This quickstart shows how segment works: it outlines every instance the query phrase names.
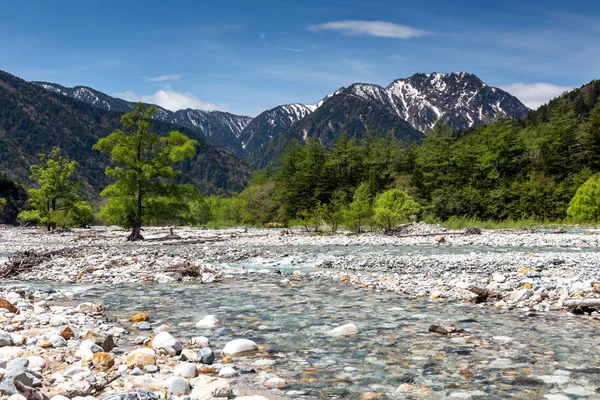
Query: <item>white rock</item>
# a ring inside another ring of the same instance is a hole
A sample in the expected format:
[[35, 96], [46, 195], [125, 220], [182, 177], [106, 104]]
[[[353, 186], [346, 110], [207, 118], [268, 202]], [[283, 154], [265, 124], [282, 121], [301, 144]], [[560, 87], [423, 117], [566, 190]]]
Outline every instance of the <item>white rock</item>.
[[27, 358], [29, 362], [28, 368], [43, 369], [46, 367], [46, 362], [42, 357], [36, 356], [29, 356]]
[[189, 393], [191, 388], [189, 382], [185, 379], [181, 377], [175, 376], [167, 381], [167, 385], [169, 393], [173, 396], [178, 396], [185, 395]]
[[10, 396], [9, 395], [8, 400], [27, 400], [23, 395], [19, 394], [14, 394]]
[[221, 326], [221, 324], [217, 317], [213, 315], [205, 315], [201, 320], [196, 323], [196, 328], [203, 329], [215, 329]]
[[238, 356], [250, 354], [255, 352], [258, 348], [257, 344], [251, 340], [245, 339], [236, 339], [227, 343], [221, 352], [226, 356]]
[[542, 375], [537, 377], [548, 384], [566, 384], [569, 380], [569, 376], [561, 375]]
[[197, 374], [197, 370], [195, 364], [191, 363], [180, 363], [174, 368], [173, 373], [174, 375], [186, 378], [195, 378]]
[[66, 381], [66, 379], [62, 374], [58, 373], [55, 373], [50, 376], [50, 381], [54, 383], [62, 383]]
[[210, 273], [203, 273], [201, 279], [202, 283], [207, 284], [212, 283], [215, 281], [216, 277], [214, 274]]
[[201, 336], [197, 337], [194, 337], [190, 339], [189, 344], [192, 346], [196, 346], [202, 348], [206, 347], [210, 347], [210, 342], [208, 338], [206, 337]]
[[56, 316], [51, 317], [49, 322], [51, 326], [56, 327], [62, 326], [64, 325], [68, 325], [68, 321], [65, 317], [58, 315], [54, 315]]
[[283, 379], [278, 377], [274, 377], [265, 381], [264, 386], [270, 389], [281, 388], [285, 386], [286, 386], [287, 382]]
[[166, 350], [171, 347], [177, 354], [181, 353], [183, 347], [181, 343], [175, 339], [172, 335], [167, 332], [161, 332], [156, 335], [152, 341], [152, 347], [156, 350], [162, 349]]
[[595, 393], [583, 387], [579, 386], [571, 386], [564, 390], [565, 395], [566, 394], [571, 395], [579, 397], [584, 397], [593, 396]]
[[506, 281], [506, 277], [502, 274], [501, 273], [497, 273], [493, 275], [493, 281], [500, 283], [504, 283]]
[[98, 312], [101, 308], [93, 303], [82, 303], [75, 307], [75, 311], [83, 313], [93, 313]]
[[522, 300], [524, 300], [528, 298], [534, 294], [534, 291], [530, 289], [520, 289], [512, 292], [511, 292], [507, 298], [509, 301], [518, 302]]
[[214, 397], [224, 397], [228, 398], [233, 396], [233, 391], [227, 380], [222, 378], [211, 378], [202, 376], [200, 380], [199, 378], [195, 383], [192, 391], [189, 396], [193, 400], [207, 400]]
[[513, 341], [514, 340], [512, 337], [504, 336], [496, 336], [492, 338], [495, 342], [508, 343]]
[[230, 378], [234, 377], [238, 375], [238, 370], [237, 372], [234, 368], [226, 366], [226, 367], [221, 368], [219, 371], [219, 377], [226, 378]]
[[85, 340], [81, 342], [80, 347], [81, 350], [89, 350], [93, 352], [93, 353], [104, 352], [104, 349], [96, 344], [90, 340]]
[[50, 400], [71, 400], [65, 396], [60, 395], [56, 395], [52, 397], [51, 396]]
[[358, 333], [358, 327], [354, 324], [350, 323], [333, 329], [327, 332], [327, 334], [334, 336], [339, 336], [354, 335]]

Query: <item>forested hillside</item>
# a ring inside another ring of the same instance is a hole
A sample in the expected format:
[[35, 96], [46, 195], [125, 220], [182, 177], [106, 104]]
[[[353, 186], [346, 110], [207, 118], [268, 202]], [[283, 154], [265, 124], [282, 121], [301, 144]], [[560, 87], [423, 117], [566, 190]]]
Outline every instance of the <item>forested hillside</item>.
[[361, 182], [366, 182], [372, 198], [386, 189], [397, 188], [405, 190], [424, 206], [422, 215], [444, 220], [453, 216], [497, 220], [528, 218], [555, 220], [565, 218], [568, 204], [578, 187], [594, 173], [600, 171], [600, 81], [594, 81], [552, 101], [519, 119], [505, 118], [466, 131], [454, 132], [450, 127], [439, 124], [426, 134], [421, 145], [404, 145], [389, 133], [375, 136], [370, 132], [360, 141], [343, 135], [330, 150], [317, 140], [303, 146], [296, 142], [288, 146], [276, 171], [268, 169], [257, 174], [251, 185], [240, 197], [248, 204], [254, 204], [253, 196], [262, 197], [261, 207], [249, 212], [249, 216], [262, 214], [261, 220], [287, 220], [313, 214], [324, 205], [329, 207], [342, 199], [347, 205]]
[[[0, 72], [0, 171], [21, 183], [29, 184], [29, 166], [36, 163], [38, 153], [47, 153], [55, 146], [60, 147], [66, 156], [79, 162], [78, 177], [84, 184], [84, 190], [88, 198], [94, 198], [108, 182], [104, 172], [108, 159], [91, 148], [98, 140], [120, 126], [120, 114], [103, 110], [81, 101], [48, 91], [39, 86], [29, 83], [4, 72]], [[250, 176], [250, 170], [237, 158], [229, 152], [209, 142], [197, 133], [155, 120], [153, 127], [157, 132], [162, 133], [177, 129], [191, 138], [198, 140], [200, 144], [194, 159], [180, 166], [183, 172], [178, 179], [182, 182], [191, 183], [199, 187], [202, 192], [225, 195], [234, 193], [242, 189]]]

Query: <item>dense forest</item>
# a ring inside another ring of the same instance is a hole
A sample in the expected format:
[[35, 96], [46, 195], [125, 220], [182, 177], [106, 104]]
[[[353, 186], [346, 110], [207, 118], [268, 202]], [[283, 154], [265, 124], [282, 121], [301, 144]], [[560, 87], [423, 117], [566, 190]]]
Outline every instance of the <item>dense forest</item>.
[[600, 81], [595, 81], [560, 97], [519, 119], [500, 118], [493, 122], [467, 131], [453, 132], [449, 127], [439, 124], [426, 134], [421, 146], [407, 145], [396, 141], [392, 131], [375, 138], [371, 131], [360, 142], [345, 135], [329, 149], [314, 140], [303, 146], [294, 141], [289, 145], [276, 170], [268, 167], [256, 173], [248, 188], [238, 196], [246, 210], [246, 222], [263, 223], [270, 221], [286, 222], [315, 214], [320, 207], [340, 202], [349, 204], [361, 183], [366, 183], [371, 198], [390, 188], [403, 189], [423, 206], [421, 217], [428, 217], [443, 221], [453, 216], [492, 220], [500, 220], [529, 218], [543, 221], [564, 219], [567, 215], [567, 208], [577, 189], [600, 169]]

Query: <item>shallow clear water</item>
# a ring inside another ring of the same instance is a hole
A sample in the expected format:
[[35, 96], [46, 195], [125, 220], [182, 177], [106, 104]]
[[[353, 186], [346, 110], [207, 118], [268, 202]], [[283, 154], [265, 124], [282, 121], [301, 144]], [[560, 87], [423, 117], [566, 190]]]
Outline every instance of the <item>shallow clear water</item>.
[[[282, 286], [278, 277], [253, 274], [215, 285], [169, 285], [139, 284], [114, 287], [74, 287], [78, 299], [103, 303], [112, 317], [125, 320], [138, 311], [150, 312], [153, 327], [165, 323], [175, 328], [175, 336], [183, 340], [193, 336], [207, 335], [215, 348], [221, 348], [230, 339], [244, 337], [255, 341], [269, 354], [256, 357], [278, 360], [273, 371], [288, 381], [288, 389], [303, 390], [315, 397], [357, 399], [367, 392], [381, 393], [386, 398], [433, 398], [467, 394], [479, 399], [522, 398], [538, 398], [548, 393], [582, 389], [576, 386], [600, 387], [600, 331], [596, 322], [566, 314], [552, 314], [529, 317], [465, 303], [441, 303], [430, 301], [409, 301], [395, 294], [379, 293], [337, 282], [318, 282], [305, 277], [296, 284]], [[429, 324], [452, 321], [465, 331], [466, 336], [448, 337], [426, 331]], [[195, 323], [205, 314], [216, 314], [226, 327], [212, 332], [202, 332], [195, 328]], [[352, 321], [361, 329], [357, 336], [333, 339], [324, 331]], [[414, 391], [406, 394], [394, 392], [403, 383]]]

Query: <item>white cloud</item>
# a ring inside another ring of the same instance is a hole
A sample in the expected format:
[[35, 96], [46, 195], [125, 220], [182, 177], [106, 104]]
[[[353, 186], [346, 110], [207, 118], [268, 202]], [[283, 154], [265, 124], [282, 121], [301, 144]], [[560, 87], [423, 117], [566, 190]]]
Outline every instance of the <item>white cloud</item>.
[[402, 57], [397, 54], [391, 54], [388, 58], [391, 60], [396, 60], [396, 61], [404, 59]]
[[275, 48], [282, 50], [296, 52], [302, 52], [303, 50], [295, 48], [286, 47], [276, 46], [272, 46]]
[[406, 39], [428, 35], [433, 33], [428, 31], [418, 29], [403, 25], [382, 21], [347, 20], [335, 21], [310, 26], [308, 30], [315, 31], [325, 31], [323, 30], [337, 31], [345, 35], [364, 35], [391, 38]]
[[176, 81], [182, 78], [182, 75], [178, 74], [164, 74], [166, 75], [162, 75], [154, 77], [147, 78], [148, 81], [157, 82], [172, 81]]
[[189, 92], [180, 92], [167, 88], [159, 90], [153, 94], [147, 95], [139, 95], [130, 91], [114, 94], [118, 97], [130, 101], [141, 101], [145, 103], [154, 104], [158, 105], [168, 110], [175, 111], [188, 108], [209, 111], [220, 109], [225, 109], [228, 107], [206, 102], [201, 100]]
[[532, 109], [535, 109], [553, 99], [554, 98], [559, 96], [566, 91], [570, 91], [574, 87], [556, 85], [549, 83], [533, 83], [529, 84], [525, 83], [515, 83], [501, 86], [499, 87], [515, 96], [528, 107]]

